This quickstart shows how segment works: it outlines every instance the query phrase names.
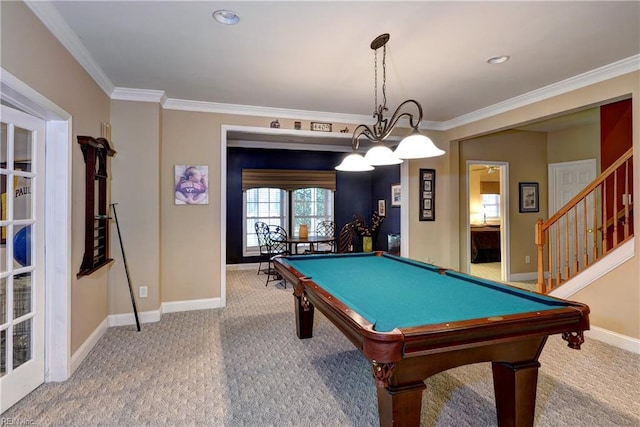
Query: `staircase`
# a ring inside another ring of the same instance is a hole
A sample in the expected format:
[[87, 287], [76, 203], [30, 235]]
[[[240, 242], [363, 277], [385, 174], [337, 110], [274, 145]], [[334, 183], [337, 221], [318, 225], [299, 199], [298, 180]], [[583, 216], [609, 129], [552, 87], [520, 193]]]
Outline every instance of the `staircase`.
[[535, 242], [537, 246], [537, 275], [536, 292], [548, 294], [629, 240], [634, 234], [633, 226], [632, 171], [633, 149], [629, 150], [550, 218], [546, 221], [539, 219], [535, 228]]

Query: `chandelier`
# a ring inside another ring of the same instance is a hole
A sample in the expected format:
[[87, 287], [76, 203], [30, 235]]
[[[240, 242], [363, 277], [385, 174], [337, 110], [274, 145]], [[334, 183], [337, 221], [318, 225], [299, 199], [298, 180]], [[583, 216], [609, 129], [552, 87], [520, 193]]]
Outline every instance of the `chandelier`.
[[[375, 38], [371, 43], [371, 48], [374, 52], [375, 89], [373, 117], [378, 121], [371, 126], [362, 123], [356, 127], [353, 134], [351, 143], [353, 152], [344, 158], [340, 165], [336, 166], [335, 170], [356, 172], [373, 170], [375, 166], [389, 165], [402, 163], [403, 159], [413, 159], [439, 156], [445, 154], [429, 138], [421, 134], [418, 129], [423, 117], [422, 106], [416, 100], [410, 99], [401, 103], [389, 119], [384, 118], [384, 112], [388, 110], [386, 103], [386, 44], [391, 36], [385, 33]], [[407, 118], [412, 129], [411, 133], [401, 141], [395, 151], [384, 145], [384, 141], [392, 132], [401, 118]], [[382, 60], [382, 104], [378, 104], [378, 60], [377, 55], [379, 47], [383, 49]], [[363, 136], [373, 142], [374, 146], [368, 150], [364, 157], [357, 152], [360, 145], [360, 140]]]

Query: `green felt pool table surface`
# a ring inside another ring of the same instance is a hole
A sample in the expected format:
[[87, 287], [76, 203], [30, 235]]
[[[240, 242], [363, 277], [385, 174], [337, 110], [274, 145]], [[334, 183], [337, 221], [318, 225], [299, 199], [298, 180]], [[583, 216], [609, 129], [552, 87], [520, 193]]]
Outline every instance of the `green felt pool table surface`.
[[374, 325], [374, 330], [381, 332], [391, 331], [395, 328], [405, 328], [482, 318], [493, 318], [528, 312], [534, 312], [554, 309], [566, 305], [563, 301], [453, 271], [445, 270], [441, 275], [439, 267], [386, 254], [377, 257], [375, 253], [359, 253], [361, 254], [296, 256], [286, 257], [285, 262], [310, 279]]
[[273, 258], [274, 266], [283, 279], [293, 285], [296, 331], [300, 340], [313, 337], [314, 309], [318, 309], [369, 359], [377, 391], [380, 425], [385, 426], [419, 426], [424, 379], [439, 372], [470, 363], [491, 362], [499, 426], [533, 426], [536, 388], [540, 354], [549, 335], [560, 334], [571, 348], [579, 349], [584, 340], [583, 332], [589, 328], [588, 306], [535, 293], [427, 264], [379, 252], [374, 253], [282, 256]]

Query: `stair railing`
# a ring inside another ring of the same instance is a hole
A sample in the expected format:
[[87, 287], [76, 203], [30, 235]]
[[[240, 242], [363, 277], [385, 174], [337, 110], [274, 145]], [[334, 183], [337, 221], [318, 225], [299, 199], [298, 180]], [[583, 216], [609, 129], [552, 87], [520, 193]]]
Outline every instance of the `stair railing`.
[[633, 236], [632, 174], [633, 148], [629, 150], [550, 218], [546, 222], [539, 218], [536, 224], [535, 241], [537, 248], [537, 278], [536, 291], [540, 293], [548, 293], [579, 273]]

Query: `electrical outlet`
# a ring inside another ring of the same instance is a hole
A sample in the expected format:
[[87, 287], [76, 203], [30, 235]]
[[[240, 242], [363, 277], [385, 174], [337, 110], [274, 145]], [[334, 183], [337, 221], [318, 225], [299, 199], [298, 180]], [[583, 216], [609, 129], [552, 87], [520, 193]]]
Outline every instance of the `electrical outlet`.
[[144, 298], [148, 297], [148, 287], [146, 286], [139, 286], [139, 296], [140, 298]]
[[525, 256], [525, 263], [528, 264], [530, 263], [530, 256], [526, 255], [528, 256]]

